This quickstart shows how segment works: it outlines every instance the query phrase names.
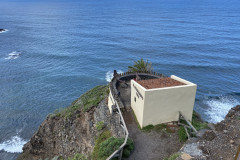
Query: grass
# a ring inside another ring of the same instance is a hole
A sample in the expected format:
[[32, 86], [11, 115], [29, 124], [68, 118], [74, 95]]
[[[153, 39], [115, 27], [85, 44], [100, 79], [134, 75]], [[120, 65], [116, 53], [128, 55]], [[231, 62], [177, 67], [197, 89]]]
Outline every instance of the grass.
[[201, 121], [200, 117], [197, 112], [193, 111], [192, 121], [192, 125], [198, 130], [199, 130], [203, 129], [208, 128], [208, 123], [206, 122], [202, 122], [202, 119]]
[[172, 154], [169, 158], [164, 158], [164, 160], [176, 160], [180, 155], [180, 153], [176, 153]]
[[64, 109], [60, 109], [56, 110], [55, 111], [54, 113], [49, 116], [51, 117], [63, 117], [68, 118], [72, 116], [77, 110], [81, 109], [85, 112], [89, 111], [92, 107], [96, 106], [106, 97], [108, 90], [109, 87], [107, 86], [96, 86], [96, 87], [88, 91], [82, 95], [81, 95], [79, 99], [78, 99], [70, 106]]
[[178, 131], [178, 135], [180, 142], [185, 142], [188, 138], [188, 137], [185, 130], [183, 126], [180, 126]]
[[76, 156], [68, 158], [67, 160], [87, 160], [87, 158], [83, 155], [78, 153], [76, 154], [74, 155]]
[[[203, 122], [197, 112], [193, 111], [192, 122], [192, 124], [196, 129], [198, 131], [202, 129], [208, 128], [208, 124], [207, 122]], [[179, 139], [181, 142], [185, 142], [188, 138], [185, 130], [183, 126], [180, 126], [178, 132]], [[181, 120], [180, 122], [184, 124], [189, 125], [185, 122], [187, 121]], [[194, 134], [193, 136], [195, 136]]]
[[99, 121], [98, 123], [97, 121], [96, 127], [98, 131], [101, 131], [104, 127], [104, 122], [103, 121]]

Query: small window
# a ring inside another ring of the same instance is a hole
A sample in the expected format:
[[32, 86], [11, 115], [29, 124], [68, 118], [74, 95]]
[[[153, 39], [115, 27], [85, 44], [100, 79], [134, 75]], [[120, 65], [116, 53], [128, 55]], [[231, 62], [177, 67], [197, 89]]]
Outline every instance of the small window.
[[134, 97], [134, 101], [136, 102], [136, 97]]

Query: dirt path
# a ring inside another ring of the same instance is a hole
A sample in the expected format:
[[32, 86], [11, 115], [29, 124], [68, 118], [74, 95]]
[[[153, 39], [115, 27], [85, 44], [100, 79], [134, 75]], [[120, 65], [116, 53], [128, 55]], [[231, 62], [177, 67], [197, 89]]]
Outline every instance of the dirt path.
[[132, 111], [128, 112], [126, 110], [123, 114], [129, 133], [129, 137], [133, 139], [135, 147], [134, 151], [128, 159], [129, 160], [161, 160], [165, 158], [165, 157], [169, 157], [171, 154], [176, 152], [180, 149], [182, 145], [179, 141], [177, 133], [168, 133], [165, 131], [159, 131], [161, 132], [153, 131], [149, 132], [149, 133], [141, 131], [138, 127], [132, 114]]

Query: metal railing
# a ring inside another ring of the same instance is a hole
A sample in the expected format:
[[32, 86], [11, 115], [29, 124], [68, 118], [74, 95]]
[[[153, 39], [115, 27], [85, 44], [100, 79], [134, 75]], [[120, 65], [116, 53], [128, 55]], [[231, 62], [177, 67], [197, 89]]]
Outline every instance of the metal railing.
[[124, 130], [125, 137], [124, 142], [121, 146], [108, 157], [107, 160], [109, 160], [113, 158], [118, 157], [119, 160], [121, 160], [124, 147], [126, 145], [128, 138], [129, 133], [128, 131], [124, 120], [120, 109], [118, 104], [116, 100], [114, 99], [115, 104], [117, 109], [117, 111], [120, 116], [120, 124]]
[[[190, 123], [180, 111], [179, 114], [179, 119], [178, 124], [184, 127], [186, 133], [189, 139], [191, 135], [192, 137], [192, 134], [196, 134], [198, 132], [195, 127], [191, 124], [191, 121]], [[184, 124], [180, 122], [180, 120], [184, 120], [188, 123], [186, 124]], [[190, 132], [191, 133], [188, 133], [188, 129], [190, 129]], [[191, 132], [192, 131], [193, 129], [193, 132]]]

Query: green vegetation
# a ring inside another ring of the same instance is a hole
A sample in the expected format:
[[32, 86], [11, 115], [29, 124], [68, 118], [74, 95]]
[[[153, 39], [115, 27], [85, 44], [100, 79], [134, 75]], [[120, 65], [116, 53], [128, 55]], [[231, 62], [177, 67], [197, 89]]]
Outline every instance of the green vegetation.
[[78, 153], [76, 154], [74, 155], [76, 156], [66, 159], [69, 160], [87, 160], [87, 158], [83, 155]]
[[142, 59], [141, 59], [137, 61], [134, 61], [134, 65], [132, 66], [128, 66], [128, 71], [133, 72], [151, 72], [152, 70], [152, 64], [150, 62], [146, 61], [145, 61]]
[[[113, 153], [113, 151], [117, 150], [123, 143], [124, 142], [124, 138], [119, 138], [111, 137], [111, 132], [108, 130], [106, 130], [97, 138], [95, 142], [95, 146], [92, 155], [92, 159], [95, 160], [104, 160]], [[128, 139], [126, 146], [124, 148], [123, 155], [124, 157], [128, 157], [132, 151], [134, 147], [133, 142], [131, 139]]]
[[94, 88], [82, 95], [80, 98], [82, 102], [83, 107], [83, 111], [85, 111], [85, 112], [92, 108], [93, 106], [97, 106], [99, 102], [100, 102], [105, 98], [107, 91], [108, 87], [106, 86], [98, 86]]
[[176, 160], [180, 155], [180, 153], [176, 153], [172, 154], [169, 158], [164, 158], [164, 160]]
[[97, 106], [105, 97], [107, 94], [108, 86], [96, 86], [96, 87], [88, 91], [84, 94], [78, 99], [70, 106], [66, 108], [57, 110], [56, 109], [54, 113], [49, 116], [51, 117], [61, 117], [68, 118], [72, 116], [77, 110], [81, 109], [85, 112], [92, 108], [93, 106]]
[[104, 122], [103, 121], [99, 121], [98, 123], [97, 121], [96, 127], [98, 131], [102, 130], [104, 127]]
[[239, 116], [235, 119], [240, 120], [240, 116]]
[[201, 118], [200, 117], [197, 112], [193, 111], [192, 121], [192, 125], [198, 130], [204, 129], [208, 127], [208, 123], [206, 122], [202, 122]]
[[153, 125], [149, 125], [144, 127], [140, 130], [147, 132], [149, 132], [153, 130], [154, 126]]
[[188, 137], [185, 130], [183, 126], [180, 126], [178, 131], [178, 135], [180, 142], [185, 142], [188, 138]]
[[95, 141], [95, 144], [94, 149], [92, 154], [92, 158], [93, 160], [97, 160], [99, 159], [98, 154], [100, 151], [100, 144], [106, 140], [111, 137], [111, 132], [109, 130], [105, 130], [107, 131], [102, 132]]

